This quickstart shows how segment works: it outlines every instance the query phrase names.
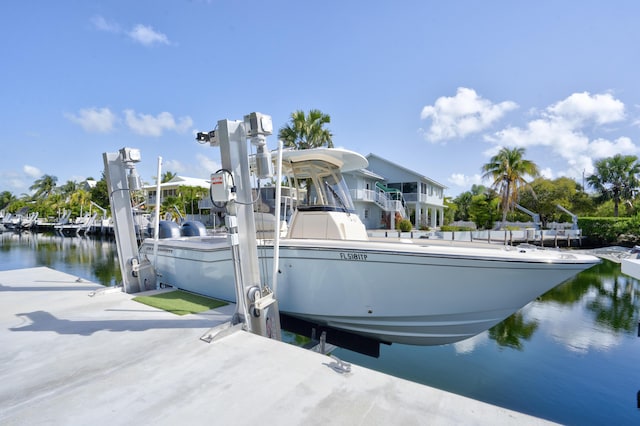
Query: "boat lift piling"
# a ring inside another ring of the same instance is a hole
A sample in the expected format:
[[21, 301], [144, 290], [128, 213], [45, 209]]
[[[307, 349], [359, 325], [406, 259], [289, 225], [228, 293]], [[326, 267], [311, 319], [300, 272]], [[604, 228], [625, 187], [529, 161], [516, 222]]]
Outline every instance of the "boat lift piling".
[[224, 120], [218, 121], [216, 130], [206, 133], [198, 133], [197, 139], [202, 142], [209, 142], [211, 146], [220, 148], [222, 169], [211, 175], [211, 193], [213, 201], [225, 203], [227, 214], [225, 218], [234, 267], [236, 298], [236, 310], [230, 323], [210, 330], [200, 338], [208, 343], [239, 328], [270, 338], [281, 340], [280, 322], [278, 305], [273, 292], [266, 284], [262, 284], [258, 259], [258, 255], [249, 162], [247, 146], [247, 138], [256, 148], [256, 174], [259, 180], [272, 176], [271, 157], [266, 145], [266, 136], [273, 134], [271, 117], [258, 113], [252, 113], [244, 117], [244, 121], [236, 121]]

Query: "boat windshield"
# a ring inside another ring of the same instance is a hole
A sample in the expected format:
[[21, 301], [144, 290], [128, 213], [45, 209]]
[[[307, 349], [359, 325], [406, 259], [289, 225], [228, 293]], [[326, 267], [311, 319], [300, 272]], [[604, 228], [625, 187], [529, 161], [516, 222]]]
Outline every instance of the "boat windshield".
[[291, 164], [294, 176], [298, 186], [306, 188], [306, 197], [298, 206], [298, 210], [341, 211], [349, 213], [354, 213], [355, 209], [346, 184], [338, 167], [332, 164], [322, 161], [311, 160]]

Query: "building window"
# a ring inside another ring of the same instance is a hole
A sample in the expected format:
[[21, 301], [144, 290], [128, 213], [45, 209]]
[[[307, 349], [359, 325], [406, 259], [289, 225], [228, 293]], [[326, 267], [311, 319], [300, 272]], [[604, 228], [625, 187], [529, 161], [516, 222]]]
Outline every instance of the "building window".
[[364, 219], [368, 219], [369, 217], [369, 209], [365, 209], [364, 212]]
[[415, 182], [407, 182], [402, 184], [402, 192], [406, 194], [413, 194], [418, 192], [417, 187], [417, 183]]

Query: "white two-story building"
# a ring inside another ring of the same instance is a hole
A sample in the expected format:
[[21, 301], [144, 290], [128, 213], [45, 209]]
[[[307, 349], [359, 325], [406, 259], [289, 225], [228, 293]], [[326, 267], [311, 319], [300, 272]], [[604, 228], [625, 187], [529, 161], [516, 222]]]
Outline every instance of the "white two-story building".
[[345, 173], [345, 179], [350, 190], [358, 214], [368, 229], [394, 229], [396, 221], [405, 218], [410, 219], [415, 229], [426, 228], [435, 228], [443, 225], [444, 215], [444, 194], [445, 186], [421, 174], [406, 168], [374, 154], [366, 155], [369, 164], [367, 169]]

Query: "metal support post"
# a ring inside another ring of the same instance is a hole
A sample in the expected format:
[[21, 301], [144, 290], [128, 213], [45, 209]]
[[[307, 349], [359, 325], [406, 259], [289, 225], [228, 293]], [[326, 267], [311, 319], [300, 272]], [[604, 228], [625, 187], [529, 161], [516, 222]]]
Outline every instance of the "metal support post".
[[[217, 130], [206, 134], [199, 134], [198, 138], [202, 137], [210, 142], [212, 146], [220, 146], [222, 168], [221, 173], [212, 175], [212, 184], [220, 185], [220, 190], [216, 189], [217, 202], [224, 201], [227, 209], [226, 224], [228, 229], [236, 284], [236, 309], [232, 321], [232, 325], [243, 323], [246, 330], [271, 338], [281, 340], [279, 314], [276, 298], [266, 285], [262, 285], [258, 257], [258, 252], [254, 214], [254, 202], [250, 176], [249, 158], [246, 140], [250, 138], [257, 147], [256, 163], [259, 178], [265, 178], [271, 172], [262, 170], [271, 166], [270, 155], [265, 151], [266, 143], [265, 135], [271, 134], [271, 118], [258, 113], [251, 113], [242, 121], [220, 120], [217, 124]], [[209, 332], [204, 340], [210, 341], [215, 338]], [[227, 181], [230, 175], [231, 184]]]
[[136, 235], [133, 220], [133, 210], [130, 197], [131, 191], [137, 189], [140, 185], [134, 164], [140, 160], [140, 154], [139, 150], [128, 148], [122, 148], [118, 153], [103, 153], [103, 157], [105, 169], [105, 176], [108, 190], [117, 248], [118, 258], [122, 275], [124, 289], [125, 293], [134, 293], [156, 288], [156, 278], [155, 273], [149, 261], [145, 259], [141, 260], [139, 256]]

